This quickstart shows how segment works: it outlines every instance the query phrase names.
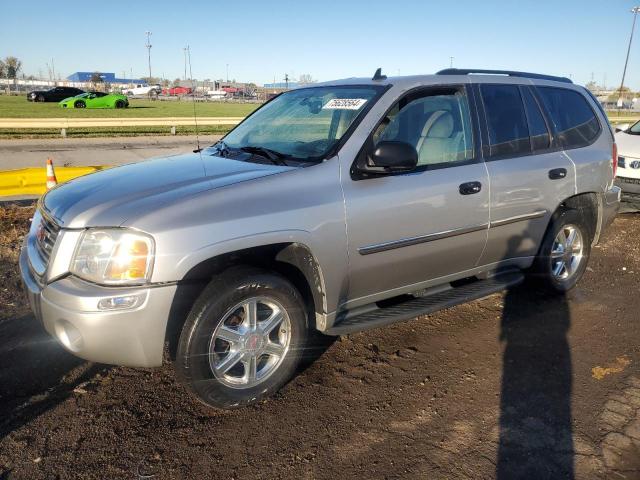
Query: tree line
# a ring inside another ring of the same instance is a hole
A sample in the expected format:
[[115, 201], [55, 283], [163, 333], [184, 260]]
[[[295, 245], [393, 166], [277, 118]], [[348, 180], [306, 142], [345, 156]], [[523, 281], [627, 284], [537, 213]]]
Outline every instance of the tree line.
[[12, 56], [8, 56], [3, 59], [0, 59], [0, 78], [16, 79], [19, 73], [22, 68], [22, 62], [16, 57]]

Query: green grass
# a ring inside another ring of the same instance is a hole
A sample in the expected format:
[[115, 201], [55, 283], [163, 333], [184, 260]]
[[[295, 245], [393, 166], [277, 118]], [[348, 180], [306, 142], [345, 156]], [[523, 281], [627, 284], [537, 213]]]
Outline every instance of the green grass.
[[[12, 96], [0, 95], [0, 118], [120, 118], [143, 117], [194, 117], [193, 103], [188, 101], [155, 101], [140, 99], [131, 99], [129, 108], [123, 109], [63, 109], [56, 103], [40, 103], [27, 101], [26, 96]], [[253, 103], [198, 102], [195, 107], [198, 117], [244, 117], [256, 109], [260, 105]]]
[[[170, 127], [158, 126], [134, 126], [132, 127], [85, 127], [71, 128], [67, 129], [67, 137], [74, 138], [105, 137], [146, 136], [160, 136], [171, 135], [170, 131]], [[60, 129], [4, 129], [0, 128], [0, 139], [21, 138], [61, 138]], [[198, 127], [198, 132], [203, 135], [216, 134], [224, 135], [235, 125], [206, 125]], [[176, 126], [176, 135], [194, 135], [196, 131], [194, 126]]]

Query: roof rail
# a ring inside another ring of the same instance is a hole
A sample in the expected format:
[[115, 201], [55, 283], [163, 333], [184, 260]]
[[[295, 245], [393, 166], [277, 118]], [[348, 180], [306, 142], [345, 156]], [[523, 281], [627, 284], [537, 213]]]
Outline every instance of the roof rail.
[[437, 72], [436, 75], [462, 75], [479, 74], [502, 75], [535, 79], [556, 81], [566, 83], [573, 83], [571, 79], [565, 77], [561, 77], [541, 74], [523, 72], [503, 70], [470, 69], [466, 69], [448, 68]]

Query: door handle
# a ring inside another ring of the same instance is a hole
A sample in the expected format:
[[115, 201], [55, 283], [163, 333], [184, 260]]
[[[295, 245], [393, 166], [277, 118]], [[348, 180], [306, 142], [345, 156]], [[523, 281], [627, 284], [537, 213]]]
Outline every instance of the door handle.
[[464, 183], [459, 186], [459, 193], [462, 195], [469, 195], [478, 193], [481, 191], [482, 185], [480, 182], [474, 181], [472, 182], [468, 182]]
[[550, 170], [548, 173], [549, 179], [553, 180], [566, 178], [567, 174], [567, 170], [564, 168], [557, 168]]

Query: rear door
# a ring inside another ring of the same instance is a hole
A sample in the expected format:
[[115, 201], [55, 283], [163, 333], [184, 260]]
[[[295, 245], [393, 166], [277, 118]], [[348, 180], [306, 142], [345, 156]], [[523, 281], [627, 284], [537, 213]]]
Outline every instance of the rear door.
[[487, 245], [480, 262], [483, 266], [504, 260], [535, 255], [552, 214], [560, 203], [575, 193], [575, 169], [571, 160], [564, 152], [552, 126], [544, 115], [541, 103], [533, 87], [526, 85], [504, 84], [479, 84], [478, 89], [481, 106], [484, 114], [483, 151], [491, 182], [490, 224]]
[[345, 200], [350, 266], [349, 293], [350, 305], [354, 306], [420, 288], [420, 283], [464, 271], [475, 267], [485, 245], [489, 218], [488, 209], [489, 193], [487, 172], [474, 141], [478, 137], [472, 119], [467, 88], [460, 86], [422, 90], [409, 93], [397, 101], [377, 123], [359, 155], [368, 155], [379, 141], [399, 141], [411, 144], [419, 153], [418, 167], [410, 173], [363, 178], [343, 167], [342, 182]]

